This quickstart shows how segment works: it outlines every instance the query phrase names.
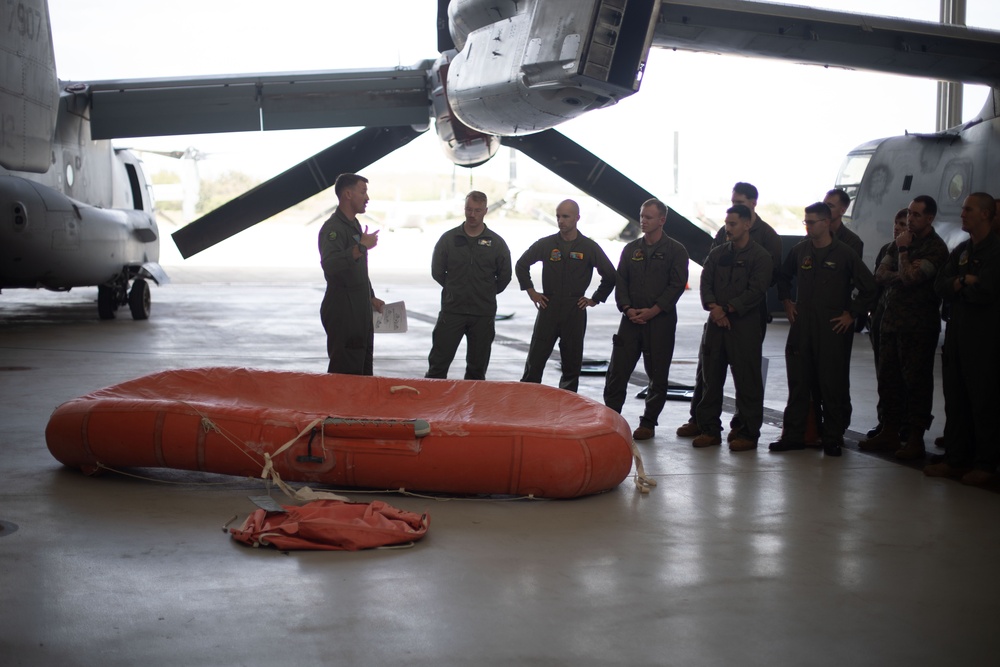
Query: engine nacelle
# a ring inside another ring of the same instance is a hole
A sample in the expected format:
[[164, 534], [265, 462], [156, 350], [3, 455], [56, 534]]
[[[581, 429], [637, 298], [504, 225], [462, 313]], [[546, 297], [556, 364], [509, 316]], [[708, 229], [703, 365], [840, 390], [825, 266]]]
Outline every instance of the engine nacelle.
[[473, 167], [484, 163], [494, 156], [500, 147], [500, 141], [498, 137], [473, 130], [459, 120], [454, 113], [450, 103], [447, 87], [447, 76], [451, 60], [455, 55], [456, 51], [447, 51], [441, 55], [435, 63], [430, 74], [431, 80], [431, 100], [436, 130], [443, 150], [448, 158], [458, 166]]
[[610, 105], [638, 91], [660, 9], [660, 0], [554, 0], [514, 3], [497, 2], [493, 0], [454, 0], [449, 8], [454, 37], [462, 49], [451, 63], [446, 84], [452, 110], [465, 125], [485, 133], [504, 136], [528, 134], [548, 129], [588, 111]]

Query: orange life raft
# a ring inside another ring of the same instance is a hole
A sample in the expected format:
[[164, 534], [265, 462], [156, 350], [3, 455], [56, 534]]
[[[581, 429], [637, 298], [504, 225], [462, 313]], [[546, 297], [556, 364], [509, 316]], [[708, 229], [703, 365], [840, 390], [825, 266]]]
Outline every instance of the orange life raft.
[[567, 391], [529, 383], [388, 378], [253, 370], [238, 368], [205, 368], [162, 372], [99, 390], [60, 405], [53, 414], [46, 429], [47, 446], [58, 461], [90, 473], [106, 467], [161, 467], [245, 476], [257, 476], [270, 466], [286, 481], [317, 483], [335, 486], [474, 494], [530, 495], [553, 498], [570, 498], [608, 490], [620, 484], [630, 472], [633, 462], [629, 425], [619, 414], [592, 400]]

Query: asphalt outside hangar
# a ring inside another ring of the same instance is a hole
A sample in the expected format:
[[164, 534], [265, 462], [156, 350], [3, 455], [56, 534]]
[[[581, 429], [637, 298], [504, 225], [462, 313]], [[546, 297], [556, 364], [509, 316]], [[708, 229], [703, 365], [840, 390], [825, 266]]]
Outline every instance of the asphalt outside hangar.
[[[786, 393], [783, 351], [788, 323], [778, 318], [768, 329], [765, 428], [757, 452], [732, 453], [725, 448], [696, 449], [673, 432], [687, 418], [687, 401], [668, 401], [654, 439], [639, 443], [646, 473], [658, 483], [649, 494], [640, 493], [630, 478], [610, 492], [569, 501], [426, 497], [346, 491], [354, 501], [384, 500], [402, 509], [431, 514], [431, 530], [413, 548], [354, 552], [291, 552], [248, 548], [229, 539], [222, 526], [256, 509], [247, 497], [281, 493], [257, 479], [163, 470], [133, 470], [90, 477], [62, 467], [46, 450], [44, 432], [51, 411], [63, 402], [102, 387], [161, 370], [208, 366], [243, 366], [319, 373], [326, 368], [325, 340], [318, 313], [325, 286], [316, 251], [316, 227], [263, 226], [227, 242], [228, 253], [182, 262], [168, 241], [161, 261], [174, 282], [153, 290], [152, 318], [134, 322], [125, 310], [112, 322], [96, 318], [96, 288], [60, 293], [10, 290], [0, 298], [0, 665], [324, 665], [764, 665], [996, 664], [1000, 657], [999, 494], [924, 476], [917, 467], [857, 451], [857, 439], [875, 423], [875, 374], [868, 337], [858, 334], [852, 361], [853, 422], [843, 458], [824, 458], [821, 449], [770, 455], [765, 444], [778, 437]], [[428, 273], [431, 247], [448, 225], [384, 234], [370, 256], [373, 286], [381, 299], [406, 303], [409, 331], [375, 338], [375, 374], [406, 378], [423, 377], [441, 292]], [[534, 307], [514, 282], [499, 298], [500, 315], [487, 381], [519, 380], [534, 321]], [[703, 318], [697, 293], [698, 267], [692, 263], [691, 288], [681, 299], [671, 382], [692, 385]], [[585, 358], [606, 361], [619, 314], [607, 303], [590, 311]], [[488, 218], [517, 255], [551, 226]], [[580, 393], [600, 402], [605, 378], [592, 374], [581, 379]], [[934, 423], [927, 442], [942, 433], [944, 418], [938, 364]], [[635, 427], [643, 402], [629, 399], [622, 414]], [[558, 384], [557, 352], [546, 369], [545, 383]], [[633, 378], [634, 394], [646, 385], [640, 366]], [[464, 344], [450, 375], [462, 376]], [[606, 250], [615, 262], [622, 244], [607, 242]], [[725, 410], [734, 408], [730, 386]]]

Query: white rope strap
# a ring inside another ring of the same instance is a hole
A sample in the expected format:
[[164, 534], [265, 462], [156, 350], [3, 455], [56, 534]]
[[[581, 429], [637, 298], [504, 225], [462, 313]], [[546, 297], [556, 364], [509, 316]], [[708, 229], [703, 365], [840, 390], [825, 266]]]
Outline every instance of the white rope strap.
[[643, 460], [634, 440], [630, 440], [630, 445], [635, 464], [635, 468], [636, 472], [633, 478], [635, 484], [641, 494], [648, 494], [653, 487], [657, 486], [657, 482], [653, 479], [647, 476], [644, 471]]
[[[351, 502], [348, 497], [329, 492], [312, 490], [310, 487], [303, 487], [295, 489], [287, 485], [280, 477], [276, 470], [272, 468], [266, 468], [267, 475], [290, 499], [301, 502], [307, 502], [324, 499]], [[270, 466], [270, 459], [268, 456], [267, 465]], [[261, 477], [266, 477], [263, 473]]]
[[262, 479], [270, 479], [290, 498], [297, 501], [305, 502], [322, 499], [349, 501], [347, 497], [332, 493], [314, 490], [309, 487], [303, 487], [297, 490], [290, 487], [284, 482], [273, 466], [273, 458], [281, 454], [327, 419], [322, 417], [313, 420], [298, 434], [272, 453], [264, 453], [265, 462], [264, 467], [260, 475]]

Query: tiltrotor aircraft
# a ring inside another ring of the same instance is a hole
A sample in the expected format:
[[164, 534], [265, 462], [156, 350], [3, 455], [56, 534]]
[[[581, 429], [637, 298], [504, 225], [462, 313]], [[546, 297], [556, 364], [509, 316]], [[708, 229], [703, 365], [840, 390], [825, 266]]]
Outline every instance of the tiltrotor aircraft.
[[[966, 194], [979, 190], [1000, 194], [1000, 32], [743, 0], [440, 0], [438, 4], [438, 56], [412, 66], [397, 68], [60, 83], [56, 78], [46, 0], [14, 0], [0, 5], [3, 35], [0, 83], [0, 288], [41, 287], [58, 290], [97, 284], [100, 317], [113, 317], [116, 307], [128, 303], [135, 318], [149, 316], [149, 280], [166, 279], [157, 263], [159, 239], [149, 189], [138, 160], [127, 151], [113, 150], [108, 139], [237, 131], [357, 126], [363, 129], [177, 231], [172, 238], [187, 258], [331, 186], [338, 172], [356, 172], [426, 131], [432, 119], [445, 154], [457, 165], [474, 166], [490, 159], [502, 144], [517, 148], [635, 224], [637, 204], [653, 195], [553, 128], [566, 120], [610, 105], [638, 91], [651, 47], [737, 54], [988, 85], [994, 90], [978, 119], [937, 134], [903, 136], [867, 143], [851, 153], [837, 182], [855, 196], [849, 224], [861, 236], [872, 254], [889, 238], [893, 214], [916, 194], [931, 194], [939, 201], [938, 229], [948, 239], [957, 233], [958, 210]], [[671, 209], [670, 230], [697, 262], [706, 255], [712, 237]]]

